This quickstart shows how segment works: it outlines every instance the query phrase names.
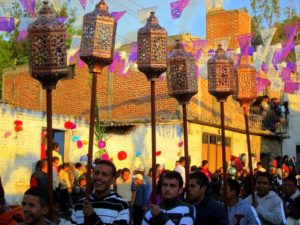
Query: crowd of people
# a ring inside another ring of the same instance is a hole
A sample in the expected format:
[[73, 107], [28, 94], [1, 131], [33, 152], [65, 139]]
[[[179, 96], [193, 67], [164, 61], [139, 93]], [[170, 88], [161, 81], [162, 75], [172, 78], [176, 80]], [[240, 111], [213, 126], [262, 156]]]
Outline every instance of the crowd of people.
[[[87, 224], [146, 225], [150, 224], [167, 225], [171, 224], [196, 225], [206, 224], [210, 225], [279, 224], [300, 224], [300, 204], [299, 177], [294, 159], [287, 156], [274, 158], [266, 168], [259, 162], [255, 163], [254, 176], [255, 192], [252, 191], [251, 178], [248, 168], [245, 164], [245, 154], [237, 158], [232, 158], [227, 171], [227, 181], [223, 182], [223, 169], [221, 168], [212, 173], [209, 169], [209, 164], [208, 160], [203, 160], [200, 166], [193, 165], [190, 170], [188, 184], [185, 175], [185, 158], [181, 157], [176, 163], [173, 170], [168, 170], [159, 164], [147, 171], [142, 167], [134, 168], [131, 172], [130, 168], [117, 169], [111, 161], [98, 159], [94, 160], [91, 179], [92, 185], [90, 196], [87, 201], [86, 196], [86, 183], [87, 179], [86, 166], [79, 162], [75, 163], [59, 163], [59, 156], [53, 156], [52, 160], [53, 176], [53, 204], [49, 206], [49, 197], [46, 190], [48, 186], [47, 176], [48, 168], [46, 159], [39, 160], [36, 164], [36, 168], [30, 179], [30, 187], [24, 194], [21, 206], [5, 203], [4, 191], [0, 178], [0, 225], [30, 224], [34, 225], [55, 224], [65, 225], [76, 224]], [[152, 179], [156, 180], [156, 196], [152, 195]], [[48, 216], [51, 210], [51, 217]], [[157, 174], [154, 179], [153, 174]]]
[[254, 114], [261, 115], [262, 117], [262, 129], [272, 131], [270, 132], [275, 132], [277, 131], [276, 126], [281, 126], [282, 128], [280, 129], [285, 129], [288, 125], [288, 117], [289, 111], [288, 102], [286, 101], [281, 104], [278, 98], [271, 98], [267, 95], [263, 95], [265, 96], [261, 96], [257, 97], [256, 101], [251, 105], [251, 113]]

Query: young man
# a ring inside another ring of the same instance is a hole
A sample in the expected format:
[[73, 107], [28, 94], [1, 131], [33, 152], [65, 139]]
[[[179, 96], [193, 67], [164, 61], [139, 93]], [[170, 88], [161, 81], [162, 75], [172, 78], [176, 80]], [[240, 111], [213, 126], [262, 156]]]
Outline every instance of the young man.
[[46, 216], [49, 210], [49, 201], [47, 193], [47, 191], [38, 187], [32, 187], [25, 192], [24, 195], [22, 202], [24, 217], [25, 218], [24, 223], [27, 225], [53, 225], [55, 224], [51, 222], [46, 219]]
[[162, 190], [162, 201], [160, 205], [150, 204], [150, 209], [146, 211], [143, 220], [142, 225], [147, 225], [153, 223], [159, 225], [194, 225], [195, 214], [194, 207], [179, 200], [179, 196], [183, 193], [183, 181], [181, 176], [177, 171], [172, 171], [165, 174], [163, 181]]
[[251, 204], [255, 207], [262, 225], [268, 225], [272, 224], [277, 225], [285, 224], [286, 220], [284, 215], [283, 206], [282, 202], [279, 196], [273, 191], [271, 191], [272, 185], [272, 179], [271, 175], [267, 172], [259, 172], [256, 177], [255, 186], [256, 190], [256, 194], [255, 198], [257, 203], [252, 203], [252, 195], [249, 196], [244, 200]]
[[295, 216], [292, 214], [296, 214], [293, 212], [296, 212], [295, 207], [294, 208], [296, 202], [295, 200], [300, 197], [300, 192], [297, 186], [297, 180], [295, 176], [291, 175], [290, 175], [284, 179], [283, 184], [283, 204], [286, 216]]
[[[240, 185], [237, 180], [232, 179], [228, 178], [227, 181], [227, 187], [228, 193], [227, 191], [228, 214], [229, 224], [232, 225], [259, 225], [261, 224], [257, 214], [254, 208], [251, 204], [240, 199], [239, 198], [240, 189]], [[224, 197], [224, 192], [222, 188], [220, 192], [221, 199], [222, 198]]]
[[92, 178], [94, 189], [90, 196], [89, 202], [84, 199], [78, 203], [74, 205], [71, 220], [77, 224], [84, 224], [84, 217], [86, 216], [88, 224], [93, 225], [111, 225], [109, 224], [128, 225], [129, 223], [129, 211], [127, 202], [123, 200], [120, 196], [110, 190], [110, 187], [113, 183], [115, 179], [116, 173], [116, 169], [115, 165], [111, 162], [106, 160], [97, 160], [95, 168], [93, 172]]
[[181, 177], [182, 175], [183, 182], [183, 186], [185, 186], [185, 178], [186, 180], [185, 175], [185, 157], [180, 157], [179, 162], [178, 166], [177, 164], [174, 170], [179, 173], [180, 173]]
[[204, 173], [200, 172], [196, 172], [189, 175], [189, 185], [190, 199], [195, 207], [196, 209], [196, 214], [195, 225], [228, 225], [228, 218], [224, 206], [208, 196], [207, 193], [209, 182], [208, 177]]

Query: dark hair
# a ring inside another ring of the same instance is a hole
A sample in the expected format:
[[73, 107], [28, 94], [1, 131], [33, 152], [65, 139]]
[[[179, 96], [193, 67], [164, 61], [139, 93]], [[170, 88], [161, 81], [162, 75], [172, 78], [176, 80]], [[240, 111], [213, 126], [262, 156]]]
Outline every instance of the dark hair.
[[176, 171], [171, 171], [166, 173], [165, 174], [163, 178], [163, 180], [166, 179], [176, 179], [178, 181], [180, 189], [181, 188], [183, 187], [183, 180], [181, 174]]
[[62, 165], [62, 169], [65, 169], [66, 167], [70, 167], [70, 164], [68, 163], [63, 163]]
[[255, 181], [256, 182], [259, 177], [266, 177], [268, 180], [270, 185], [271, 183], [272, 185], [272, 176], [267, 172], [258, 172], [256, 176]]
[[53, 142], [52, 146], [53, 148], [54, 149], [60, 146], [58, 144], [57, 142]]
[[116, 175], [116, 168], [114, 164], [110, 161], [108, 160], [104, 160], [99, 159], [95, 160], [96, 167], [98, 165], [105, 165], [109, 167], [111, 167], [112, 171], [112, 174], [114, 178]]
[[183, 156], [181, 157], [180, 157], [178, 161], [180, 162], [178, 163], [181, 163], [185, 161], [185, 157]]
[[122, 172], [122, 176], [125, 172], [129, 172], [130, 174], [130, 170], [127, 168], [123, 168]]
[[208, 187], [209, 185], [209, 181], [206, 175], [203, 173], [199, 171], [192, 173], [189, 175], [189, 179], [196, 179], [196, 181], [199, 186], [204, 186]]
[[195, 165], [192, 165], [191, 168], [191, 172], [196, 172], [198, 169], [199, 168]]
[[296, 187], [297, 185], [297, 180], [295, 176], [291, 174], [285, 178], [284, 179], [283, 181], [292, 181]]
[[5, 193], [4, 190], [1, 179], [1, 175], [0, 177], [0, 200], [3, 199], [4, 200]]
[[58, 160], [60, 159], [56, 156], [53, 156], [52, 158], [52, 162], [56, 162], [54, 161]]
[[41, 205], [41, 206], [45, 207], [43, 206], [48, 206], [49, 204], [49, 199], [47, 190], [43, 189], [39, 187], [32, 187], [28, 189], [24, 194], [25, 195], [30, 195], [38, 197], [39, 201]]
[[208, 160], [202, 160], [202, 167], [208, 164]]
[[78, 162], [76, 162], [75, 167], [76, 169], [80, 169], [78, 168], [82, 167], [82, 164]]
[[235, 191], [236, 193], [236, 197], [239, 197], [240, 191], [240, 185], [237, 180], [229, 178], [227, 179], [227, 183], [231, 191]]

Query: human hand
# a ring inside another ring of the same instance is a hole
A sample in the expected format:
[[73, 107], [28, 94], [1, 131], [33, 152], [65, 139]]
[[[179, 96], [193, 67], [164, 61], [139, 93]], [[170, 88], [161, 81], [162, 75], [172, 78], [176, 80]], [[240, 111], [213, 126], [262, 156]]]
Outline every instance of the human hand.
[[157, 216], [161, 211], [161, 209], [158, 205], [152, 204], [150, 204], [150, 209], [151, 213], [153, 216]]
[[84, 207], [83, 212], [85, 216], [90, 216], [94, 211], [92, 205], [91, 206], [90, 202], [86, 201], [84, 204]]

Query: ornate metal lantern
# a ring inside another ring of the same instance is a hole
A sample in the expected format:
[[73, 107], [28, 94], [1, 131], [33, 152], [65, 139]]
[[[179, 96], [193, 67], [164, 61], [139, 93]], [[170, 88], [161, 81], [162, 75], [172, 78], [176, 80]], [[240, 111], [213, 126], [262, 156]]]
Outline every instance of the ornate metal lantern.
[[138, 30], [138, 60], [137, 58], [138, 69], [146, 75], [148, 80], [156, 80], [162, 73], [166, 71], [167, 67], [167, 31], [159, 25], [159, 21], [156, 17], [154, 12], [151, 12], [151, 16], [147, 20], [146, 25]]
[[37, 79], [42, 85], [44, 89], [54, 89], [58, 80], [67, 76], [68, 75], [67, 58], [66, 38], [67, 28], [64, 24], [58, 21], [52, 9], [48, 5], [48, 1], [44, 1], [43, 6], [39, 13], [39, 17], [33, 23], [28, 26], [29, 54], [29, 72], [33, 78]]
[[170, 96], [176, 98], [179, 104], [185, 104], [189, 103], [190, 99], [194, 95], [198, 92], [198, 88], [197, 81], [195, 73], [195, 59], [193, 55], [185, 51], [182, 44], [178, 40], [175, 42], [175, 46], [168, 58], [167, 82], [168, 86], [168, 92]]
[[221, 102], [225, 102], [227, 100], [228, 96], [234, 93], [234, 64], [233, 60], [229, 57], [226, 56], [224, 49], [222, 49], [221, 45], [219, 45], [214, 56], [208, 60], [207, 64], [208, 74], [208, 89], [209, 93], [217, 98], [217, 101]]
[[105, 0], [101, 0], [95, 7], [94, 11], [86, 14], [83, 19], [83, 34], [81, 39], [80, 52], [80, 57], [84, 62], [88, 64], [90, 72], [101, 72], [103, 66], [111, 64], [113, 60], [115, 41], [116, 30], [117, 24], [114, 17], [110, 16], [108, 11], [108, 7], [104, 1]]
[[235, 80], [236, 84], [235, 87], [235, 91], [233, 95], [233, 98], [241, 104], [241, 106], [249, 108], [250, 103], [257, 97], [256, 90], [256, 71], [254, 67], [250, 65], [247, 59], [243, 56], [240, 64], [234, 71]]

